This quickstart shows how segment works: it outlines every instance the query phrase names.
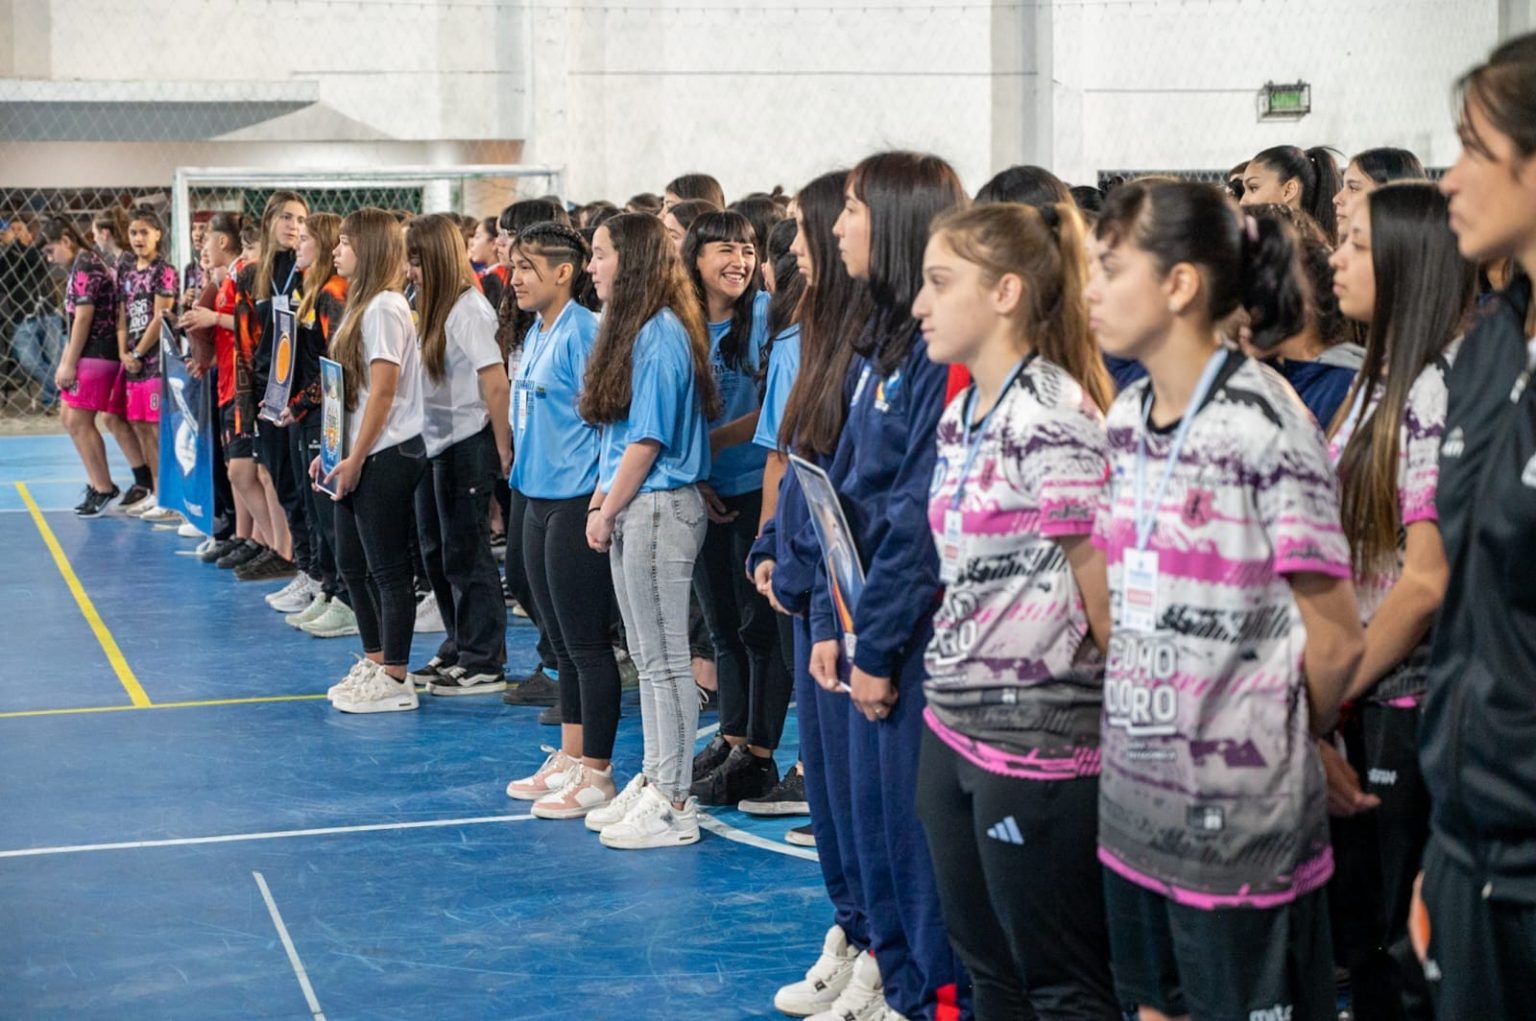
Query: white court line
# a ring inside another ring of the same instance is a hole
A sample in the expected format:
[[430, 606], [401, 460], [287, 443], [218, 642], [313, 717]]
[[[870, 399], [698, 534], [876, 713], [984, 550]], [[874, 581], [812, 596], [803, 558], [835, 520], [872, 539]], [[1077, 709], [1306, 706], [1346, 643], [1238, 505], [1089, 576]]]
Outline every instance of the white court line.
[[306, 972], [262, 873], [254, 870], [252, 874], [259, 888], [304, 995], [314, 1021], [326, 1021]]
[[447, 827], [525, 821], [534, 817], [530, 814], [507, 815], [318, 828], [211, 836], [63, 846], [0, 851], [0, 858], [14, 858], [110, 850], [118, 850], [225, 843], [313, 836]]
[[816, 851], [775, 841], [744, 831], [700, 810], [699, 815], [699, 826], [728, 840], [760, 849], [815, 862], [819, 860]]

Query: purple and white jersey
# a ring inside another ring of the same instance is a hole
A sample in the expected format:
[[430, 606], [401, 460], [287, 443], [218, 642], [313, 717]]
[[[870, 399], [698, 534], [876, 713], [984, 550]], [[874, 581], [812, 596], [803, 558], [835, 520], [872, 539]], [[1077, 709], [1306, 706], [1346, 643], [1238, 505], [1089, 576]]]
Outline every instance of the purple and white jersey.
[[[159, 297], [175, 298], [177, 294], [177, 276], [175, 270], [163, 258], [157, 257], [147, 267], [139, 268], [136, 259], [125, 261], [119, 268], [117, 281], [118, 295], [125, 310], [128, 346], [131, 351], [144, 336], [153, 321], [155, 300]], [[140, 373], [127, 376], [131, 383], [152, 378], [159, 374], [159, 347], [144, 356]]]
[[1150, 382], [1138, 382], [1123, 393], [1107, 415], [1112, 476], [1095, 525], [1094, 540], [1106, 553], [1114, 625], [1105, 676], [1099, 844], [1101, 862], [1131, 881], [1198, 909], [1278, 906], [1323, 885], [1332, 874], [1324, 779], [1309, 730], [1302, 662], [1306, 635], [1286, 576], [1305, 572], [1349, 578], [1349, 552], [1339, 524], [1335, 483], [1321, 432], [1283, 377], [1257, 362], [1229, 351], [1206, 403], [1195, 409], [1183, 450], [1155, 515], [1147, 548], [1157, 556], [1155, 630], [1134, 632], [1125, 627], [1126, 554], [1136, 548], [1135, 483], [1139, 438], [1147, 433], [1146, 499], [1151, 502], [1168, 462], [1174, 430], [1143, 429]]
[[[1437, 522], [1436, 493], [1438, 484], [1440, 447], [1448, 405], [1448, 375], [1462, 341], [1458, 338], [1433, 362], [1422, 371], [1410, 389], [1398, 435], [1398, 506], [1402, 528], [1423, 521]], [[1425, 690], [1430, 643], [1428, 635], [1412, 653], [1377, 682], [1365, 696], [1366, 701], [1407, 709], [1419, 705]], [[1394, 564], [1387, 570], [1367, 570], [1354, 579], [1363, 623], [1369, 625], [1403, 570], [1404, 535]], [[1380, 384], [1372, 388], [1362, 410], [1352, 409], [1329, 442], [1329, 459], [1337, 468], [1347, 446], [1363, 423], [1371, 422], [1383, 392]]]
[[934, 636], [926, 652], [927, 721], [937, 736], [982, 769], [1021, 779], [1052, 780], [1097, 775], [1103, 659], [1088, 636], [1088, 622], [1080, 592], [1057, 538], [1089, 535], [1107, 474], [1107, 446], [1102, 413], [1066, 370], [1035, 357], [1024, 368], [968, 444], [965, 419], [971, 388], [949, 404], [937, 428], [937, 463], [929, 504], [929, 521], [943, 555], [947, 515], [958, 511], [961, 527], [952, 576], [933, 622]]

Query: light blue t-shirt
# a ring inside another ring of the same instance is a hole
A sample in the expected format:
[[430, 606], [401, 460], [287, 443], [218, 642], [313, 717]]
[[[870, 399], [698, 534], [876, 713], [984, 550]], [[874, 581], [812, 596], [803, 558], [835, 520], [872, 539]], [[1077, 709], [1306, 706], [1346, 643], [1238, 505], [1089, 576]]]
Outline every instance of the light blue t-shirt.
[[598, 334], [598, 317], [572, 300], [548, 327], [540, 316], [527, 335], [512, 394], [511, 415], [515, 455], [509, 485], [525, 496], [537, 499], [560, 500], [592, 495], [597, 483], [599, 430], [580, 418], [578, 404], [588, 360]]
[[672, 490], [707, 480], [710, 470], [708, 431], [697, 394], [689, 338], [680, 321], [670, 309], [663, 309], [644, 324], [632, 349], [632, 399], [628, 417], [603, 426], [599, 472], [599, 489], [610, 491], [624, 451], [630, 444], [647, 440], [659, 441], [661, 449], [639, 492]]
[[[709, 324], [711, 343], [711, 369], [723, 402], [723, 413], [708, 424], [711, 430], [749, 414], [759, 407], [756, 376], [767, 337], [767, 314], [771, 296], [763, 290], [755, 296], [751, 321], [751, 331], [742, 364], [736, 368], [728, 368], [720, 352], [720, 343], [731, 327], [731, 320]], [[721, 497], [736, 496], [762, 488], [766, 452], [750, 441], [717, 452], [709, 477], [710, 484]]]
[[800, 325], [794, 323], [775, 337], [771, 346], [761, 414], [753, 440], [754, 444], [769, 451], [777, 451], [779, 447], [779, 436], [785, 408], [800, 365]]

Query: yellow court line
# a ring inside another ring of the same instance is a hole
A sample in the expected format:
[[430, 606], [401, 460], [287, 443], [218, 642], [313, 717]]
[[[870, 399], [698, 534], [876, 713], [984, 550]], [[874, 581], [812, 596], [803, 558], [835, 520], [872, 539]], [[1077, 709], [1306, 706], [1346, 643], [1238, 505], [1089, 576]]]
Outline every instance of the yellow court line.
[[122, 705], [0, 712], [0, 719], [45, 716], [87, 714], [128, 711], [143, 709], [167, 709], [318, 700], [326, 698], [325, 694], [303, 694], [297, 695], [266, 696], [210, 700], [152, 703], [140, 705]]
[[129, 666], [120, 648], [91, 601], [39, 507], [31, 495], [25, 483], [17, 482], [16, 486], [57, 566], [86, 620], [106, 654], [113, 669], [135, 708], [151, 707], [152, 703]]

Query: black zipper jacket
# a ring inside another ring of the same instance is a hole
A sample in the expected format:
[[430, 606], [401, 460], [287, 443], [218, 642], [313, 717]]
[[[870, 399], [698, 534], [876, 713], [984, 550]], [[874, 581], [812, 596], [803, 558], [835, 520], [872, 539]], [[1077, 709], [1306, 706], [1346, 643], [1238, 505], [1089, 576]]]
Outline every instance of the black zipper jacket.
[[1488, 898], [1536, 904], [1536, 381], [1532, 381], [1524, 326], [1531, 297], [1531, 282], [1523, 277], [1488, 302], [1455, 361], [1441, 452], [1437, 506], [1451, 572], [1434, 640], [1421, 733], [1421, 763], [1433, 802], [1432, 829], [1444, 851], [1472, 872]]

